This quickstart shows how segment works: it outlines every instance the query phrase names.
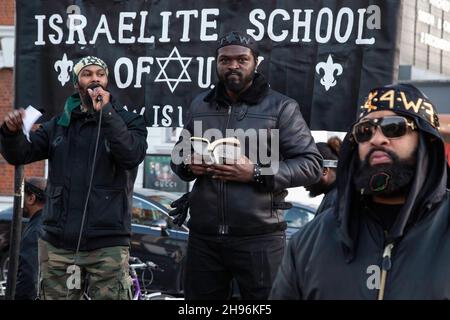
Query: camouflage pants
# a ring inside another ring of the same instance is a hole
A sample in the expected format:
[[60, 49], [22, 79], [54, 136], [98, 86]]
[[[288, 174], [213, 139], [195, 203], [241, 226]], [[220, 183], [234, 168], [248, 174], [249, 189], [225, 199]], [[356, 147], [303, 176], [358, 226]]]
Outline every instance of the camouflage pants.
[[[131, 299], [131, 286], [132, 282], [129, 273], [129, 248], [122, 246], [103, 248], [86, 252], [81, 252], [75, 257], [75, 252], [54, 247], [49, 243], [40, 239], [39, 244], [40, 278], [40, 290], [39, 295], [40, 299], [51, 300], [59, 300], [63, 299], [74, 300], [81, 300], [85, 291], [90, 299], [126, 300]], [[74, 263], [75, 258], [78, 260]]]

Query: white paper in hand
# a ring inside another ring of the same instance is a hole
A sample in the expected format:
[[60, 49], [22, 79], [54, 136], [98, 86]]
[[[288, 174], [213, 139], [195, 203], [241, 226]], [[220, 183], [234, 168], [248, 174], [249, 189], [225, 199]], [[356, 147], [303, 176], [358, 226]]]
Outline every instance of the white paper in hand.
[[30, 104], [25, 110], [25, 115], [23, 119], [23, 132], [29, 142], [31, 142], [29, 137], [29, 133], [33, 125], [42, 115], [43, 114], [32, 106]]

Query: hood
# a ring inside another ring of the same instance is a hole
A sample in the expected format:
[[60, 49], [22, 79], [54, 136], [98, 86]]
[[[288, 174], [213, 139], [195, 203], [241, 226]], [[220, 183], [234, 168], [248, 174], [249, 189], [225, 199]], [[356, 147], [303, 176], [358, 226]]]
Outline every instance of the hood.
[[[417, 161], [414, 179], [405, 203], [392, 227], [388, 241], [394, 241], [401, 238], [413, 224], [420, 223], [444, 197], [447, 186], [448, 165], [446, 161], [444, 143], [438, 131], [430, 126], [428, 122], [419, 117], [413, 117], [419, 129], [419, 144], [417, 152]], [[335, 211], [338, 220], [340, 237], [342, 242], [344, 252], [348, 262], [352, 260], [357, 245], [360, 206], [363, 199], [353, 185], [352, 178], [358, 165], [358, 151], [357, 144], [353, 139], [352, 134], [348, 133], [343, 142], [337, 172], [338, 204]]]

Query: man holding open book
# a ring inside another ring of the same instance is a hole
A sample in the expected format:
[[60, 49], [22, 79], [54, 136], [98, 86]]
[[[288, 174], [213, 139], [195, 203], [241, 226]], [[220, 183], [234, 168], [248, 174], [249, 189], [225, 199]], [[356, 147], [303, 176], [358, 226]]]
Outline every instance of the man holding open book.
[[176, 203], [177, 209], [190, 207], [190, 219], [188, 225], [190, 229], [184, 287], [186, 299], [225, 299], [230, 297], [232, 278], [236, 279], [242, 299], [267, 299], [284, 251], [286, 226], [281, 209], [288, 207], [284, 200], [287, 194], [286, 188], [313, 184], [318, 180], [322, 171], [322, 158], [302, 116], [297, 102], [271, 89], [265, 78], [257, 72], [258, 50], [256, 43], [250, 36], [231, 31], [219, 40], [216, 52], [218, 82], [215, 88], [196, 97], [190, 105], [190, 115], [180, 140], [175, 147], [172, 156], [172, 168], [184, 181], [196, 180], [191, 193]]

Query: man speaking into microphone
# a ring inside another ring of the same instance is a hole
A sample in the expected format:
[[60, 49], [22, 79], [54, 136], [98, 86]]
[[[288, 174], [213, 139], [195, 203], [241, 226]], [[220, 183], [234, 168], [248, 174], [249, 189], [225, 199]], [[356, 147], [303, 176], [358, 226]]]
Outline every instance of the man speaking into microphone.
[[23, 108], [7, 114], [0, 129], [1, 153], [10, 164], [17, 165], [48, 159], [48, 181], [46, 191], [47, 200], [43, 212], [43, 231], [39, 246], [40, 270], [40, 290], [39, 295], [41, 299], [80, 299], [86, 289], [90, 299], [130, 299], [131, 282], [128, 272], [128, 263], [131, 226], [132, 191], [139, 163], [143, 161], [147, 147], [146, 139], [147, 131], [143, 117], [116, 106], [111, 95], [107, 90], [108, 82], [108, 66], [99, 57], [87, 56], [78, 60], [73, 67], [73, 81], [76, 92], [66, 100], [63, 113], [44, 123], [34, 132], [30, 133], [30, 143], [21, 131], [25, 114]]

